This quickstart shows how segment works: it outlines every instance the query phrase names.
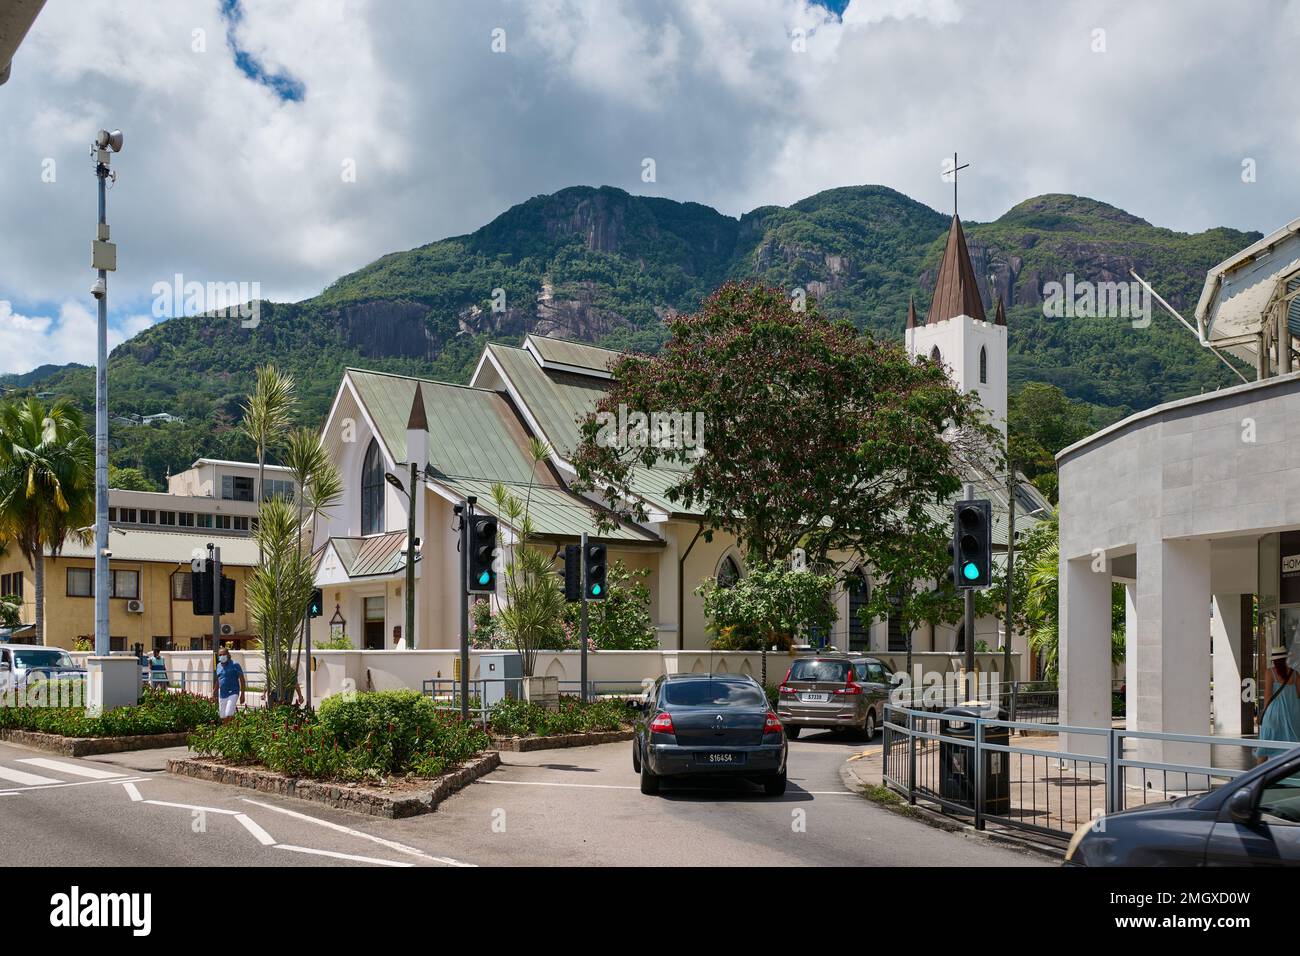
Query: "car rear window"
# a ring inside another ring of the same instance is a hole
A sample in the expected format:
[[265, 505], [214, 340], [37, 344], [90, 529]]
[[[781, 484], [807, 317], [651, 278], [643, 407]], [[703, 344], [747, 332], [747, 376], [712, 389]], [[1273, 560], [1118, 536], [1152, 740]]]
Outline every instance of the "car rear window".
[[758, 707], [766, 704], [766, 698], [762, 691], [753, 684], [746, 682], [718, 680], [693, 680], [681, 682], [667, 682], [663, 689], [663, 705], [668, 706], [689, 707], [696, 706], [719, 707]]
[[789, 675], [789, 680], [798, 681], [808, 681], [846, 683], [850, 665], [848, 661], [834, 660], [814, 660], [802, 659], [794, 662]]

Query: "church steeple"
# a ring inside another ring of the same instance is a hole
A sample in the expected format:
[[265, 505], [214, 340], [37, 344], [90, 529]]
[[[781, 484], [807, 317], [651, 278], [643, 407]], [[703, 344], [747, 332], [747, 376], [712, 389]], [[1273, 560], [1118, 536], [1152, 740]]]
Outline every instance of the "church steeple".
[[915, 328], [917, 324], [917, 319], [914, 301], [914, 297], [909, 294], [909, 304], [906, 325], [906, 329], [911, 330]]
[[995, 318], [995, 325], [1006, 327], [1006, 318], [1003, 300], [999, 294], [996, 307]]
[[964, 314], [979, 321], [986, 321], [986, 316], [959, 217], [954, 214], [942, 259], [926, 324], [933, 325]]

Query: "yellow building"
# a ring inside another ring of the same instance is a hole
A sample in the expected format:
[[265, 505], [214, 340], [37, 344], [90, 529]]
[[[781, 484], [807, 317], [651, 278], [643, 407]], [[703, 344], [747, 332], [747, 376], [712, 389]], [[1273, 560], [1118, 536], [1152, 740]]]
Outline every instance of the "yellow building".
[[[196, 550], [204, 554], [209, 541], [221, 548], [224, 575], [235, 580], [235, 612], [222, 617], [222, 638], [238, 646], [256, 635], [245, 601], [247, 574], [257, 562], [257, 542], [245, 536], [160, 531], [113, 527], [110, 536], [111, 559], [110, 640], [112, 650], [192, 649], [211, 646], [211, 617], [197, 617], [192, 612], [191, 559]], [[94, 545], [69, 540], [58, 558], [44, 557], [44, 614], [45, 644], [72, 650], [80, 639], [94, 640]], [[13, 546], [0, 559], [0, 594], [20, 594], [23, 600], [21, 618], [24, 625], [35, 623], [35, 583], [33, 569]]]

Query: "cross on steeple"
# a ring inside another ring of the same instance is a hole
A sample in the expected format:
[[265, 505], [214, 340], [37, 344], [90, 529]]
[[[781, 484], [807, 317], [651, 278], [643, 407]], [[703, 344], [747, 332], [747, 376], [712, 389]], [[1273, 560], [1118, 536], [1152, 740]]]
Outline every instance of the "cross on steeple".
[[954, 218], [957, 214], [957, 173], [961, 170], [969, 167], [969, 163], [958, 166], [957, 155], [955, 151], [952, 158], [952, 166], [950, 171], [952, 176], [953, 186], [953, 202]]

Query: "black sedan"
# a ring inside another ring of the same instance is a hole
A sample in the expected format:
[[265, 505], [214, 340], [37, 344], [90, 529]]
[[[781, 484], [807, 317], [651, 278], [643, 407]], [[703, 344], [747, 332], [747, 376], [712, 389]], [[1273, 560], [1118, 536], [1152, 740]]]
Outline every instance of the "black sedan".
[[787, 785], [786, 766], [788, 748], [782, 724], [774, 713], [761, 686], [748, 677], [721, 675], [668, 675], [659, 679], [643, 701], [632, 704], [643, 711], [633, 743], [633, 768], [639, 773], [642, 793], [657, 794], [662, 778], [722, 775], [750, 779], [762, 784], [768, 795], [783, 795]]
[[1128, 866], [1203, 866], [1300, 865], [1300, 749], [1287, 752], [1211, 791], [1110, 814], [1078, 829], [1065, 856], [1067, 865], [1099, 867]]

